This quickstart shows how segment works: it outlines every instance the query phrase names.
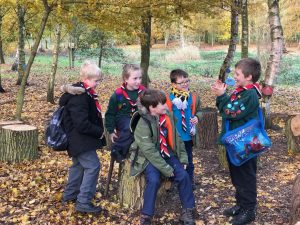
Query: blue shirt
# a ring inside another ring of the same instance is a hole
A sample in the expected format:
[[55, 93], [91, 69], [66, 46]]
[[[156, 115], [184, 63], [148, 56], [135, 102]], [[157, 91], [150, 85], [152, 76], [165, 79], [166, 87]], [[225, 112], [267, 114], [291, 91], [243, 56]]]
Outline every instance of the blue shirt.
[[[176, 126], [177, 132], [178, 130], [179, 135], [183, 141], [188, 141], [192, 140], [190, 133], [191, 126], [190, 121], [192, 114], [191, 103], [192, 105], [192, 96], [190, 93], [188, 100], [188, 105], [186, 109], [184, 110], [185, 120], [187, 127], [187, 131], [185, 132], [182, 128], [182, 124], [181, 120], [182, 120], [181, 110], [179, 110], [173, 103], [172, 106], [172, 110], [176, 119], [177, 119]], [[171, 93], [169, 97], [171, 101], [175, 98], [174, 94]]]

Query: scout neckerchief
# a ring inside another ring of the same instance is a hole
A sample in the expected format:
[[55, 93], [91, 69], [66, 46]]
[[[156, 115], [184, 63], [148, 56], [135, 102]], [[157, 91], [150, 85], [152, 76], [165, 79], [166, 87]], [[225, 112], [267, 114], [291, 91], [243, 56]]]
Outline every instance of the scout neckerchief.
[[99, 113], [99, 117], [101, 114], [101, 107], [98, 100], [98, 96], [93, 88], [89, 87], [90, 86], [85, 83], [83, 82], [82, 81], [81, 85], [86, 91], [89, 96], [93, 99], [94, 99], [98, 113]]
[[231, 95], [230, 98], [231, 102], [232, 101], [236, 100], [238, 97], [239, 99], [238, 94], [241, 92], [245, 90], [247, 90], [255, 88], [257, 92], [259, 98], [263, 97], [262, 96], [260, 89], [260, 85], [257, 83], [252, 83], [254, 84], [249, 84], [243, 87], [237, 87]]
[[[126, 93], [127, 88], [126, 87], [126, 83], [124, 83], [120, 86], [122, 87], [117, 88], [116, 92], [118, 100], [119, 98], [120, 100], [121, 96], [124, 96], [125, 99], [127, 99], [131, 106], [132, 107], [131, 112], [134, 113], [136, 111], [137, 107], [136, 105], [137, 101], [135, 101], [131, 100], [127, 92]], [[138, 97], [142, 91], [145, 90], [145, 87], [141, 85], [140, 85], [138, 89], [136, 90], [138, 93]], [[121, 101], [119, 101], [118, 110], [120, 110], [122, 106], [121, 103]]]
[[161, 155], [163, 158], [168, 157], [169, 159], [170, 155], [167, 146], [167, 134], [166, 119], [166, 115], [164, 114], [165, 115], [160, 115], [159, 120], [159, 130], [160, 136], [160, 151]]
[[171, 88], [171, 92], [175, 97], [172, 101], [172, 102], [177, 108], [181, 113], [181, 122], [183, 131], [187, 132], [187, 127], [185, 119], [185, 115], [184, 111], [188, 106], [188, 100], [190, 92], [188, 91], [184, 91], [176, 89], [174, 86]]

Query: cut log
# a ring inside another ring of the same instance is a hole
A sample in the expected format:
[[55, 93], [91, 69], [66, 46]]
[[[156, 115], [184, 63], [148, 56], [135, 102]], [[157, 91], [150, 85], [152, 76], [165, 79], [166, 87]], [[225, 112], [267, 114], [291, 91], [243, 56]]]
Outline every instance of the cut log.
[[226, 150], [224, 146], [225, 145], [218, 145], [218, 155], [219, 163], [220, 167], [226, 170], [228, 170], [229, 169], [226, 155]]
[[291, 210], [290, 215], [290, 225], [293, 225], [297, 223], [297, 221], [300, 221], [300, 174], [297, 174], [293, 185], [292, 192]]
[[296, 114], [298, 115], [290, 115], [285, 128], [285, 132], [287, 139], [288, 150], [288, 154], [292, 155], [300, 152], [300, 115]]
[[[118, 195], [120, 204], [127, 207], [134, 209], [140, 210], [142, 208], [143, 204], [143, 198], [145, 186], [146, 184], [144, 175], [142, 174], [135, 177], [131, 177], [130, 174], [130, 164], [131, 164], [129, 160], [125, 160], [125, 162], [120, 174], [119, 185]], [[156, 204], [163, 204], [166, 199], [167, 193], [165, 192], [171, 188], [171, 182], [168, 180], [164, 180], [162, 179], [161, 185], [158, 192], [156, 200]]]
[[0, 127], [0, 161], [3, 161], [11, 163], [15, 163], [20, 162], [24, 160], [31, 160], [37, 158], [38, 154], [38, 131], [36, 127], [28, 125], [22, 124], [16, 124], [12, 125], [8, 125]]
[[199, 137], [200, 141], [200, 147], [203, 148], [212, 148], [216, 147], [217, 143], [218, 131], [217, 110], [214, 108], [204, 108], [203, 111], [203, 116], [201, 120], [199, 121], [198, 130]]

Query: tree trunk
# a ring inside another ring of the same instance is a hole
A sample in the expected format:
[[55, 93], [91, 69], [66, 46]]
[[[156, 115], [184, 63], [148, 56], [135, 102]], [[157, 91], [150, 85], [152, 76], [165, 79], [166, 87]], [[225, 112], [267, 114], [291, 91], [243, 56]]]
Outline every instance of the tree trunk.
[[143, 16], [142, 17], [142, 27], [141, 46], [141, 61], [140, 65], [142, 69], [143, 73], [142, 80], [142, 84], [146, 87], [150, 86], [149, 85], [150, 80], [148, 75], [148, 71], [150, 60], [150, 56], [151, 28], [151, 15], [150, 10], [147, 10]]
[[1, 70], [0, 73], [0, 93], [4, 93], [5, 91], [2, 86], [1, 75]]
[[5, 162], [14, 163], [20, 162], [24, 160], [31, 160], [37, 158], [38, 154], [38, 131], [36, 127], [28, 125], [21, 124], [17, 125], [7, 125], [0, 128], [0, 160]]
[[[24, 49], [25, 45], [25, 9], [24, 7], [20, 5], [19, 1], [17, 1], [17, 7], [18, 25], [18, 54], [19, 58], [18, 59], [18, 74], [17, 85], [20, 85], [24, 76], [25, 64], [26, 66], [25, 57], [25, 53]], [[26, 82], [27, 84], [27, 79]]]
[[180, 32], [180, 47], [183, 48], [185, 47], [185, 43], [184, 32], [184, 20], [182, 16], [180, 18], [179, 24], [180, 22], [179, 26]]
[[[125, 162], [120, 174], [118, 193], [119, 201], [122, 206], [126, 206], [130, 208], [136, 209], [138, 210], [142, 208], [143, 204], [143, 198], [145, 186], [146, 184], [145, 179], [143, 174], [133, 177], [130, 176], [130, 166], [131, 162], [129, 160], [125, 160]], [[166, 190], [169, 190], [171, 187], [171, 182], [167, 180], [162, 180], [161, 185], [158, 192], [156, 200], [156, 205], [159, 204], [163, 204], [166, 199], [166, 194], [167, 196]]]
[[18, 90], [17, 100], [16, 119], [20, 120], [21, 118], [21, 114], [24, 102], [25, 88], [26, 83], [29, 76], [30, 70], [37, 52], [38, 47], [46, 25], [48, 18], [49, 15], [51, 11], [51, 9], [48, 5], [46, 0], [43, 0], [44, 8], [45, 8], [39, 31], [37, 35], [36, 39], [31, 52], [25, 72], [19, 91]]
[[47, 100], [47, 102], [53, 103], [54, 105], [54, 93], [55, 77], [57, 69], [58, 59], [59, 52], [60, 50], [59, 45], [60, 47], [61, 31], [61, 24], [58, 24], [56, 28], [55, 36], [56, 40], [55, 45], [54, 43], [53, 54], [52, 65], [51, 74], [48, 81]]
[[[276, 78], [279, 73], [280, 69], [280, 64], [282, 56], [283, 50], [283, 30], [281, 25], [280, 18], [278, 0], [268, 0], [269, 16], [270, 33], [271, 39], [271, 51], [267, 65], [267, 67], [265, 73], [265, 78], [263, 82], [263, 86], [273, 86]], [[271, 120], [270, 119], [268, 115], [271, 113], [266, 110], [270, 110], [270, 101], [268, 100], [269, 96], [263, 96], [263, 100], [264, 100], [266, 104], [266, 108], [265, 112], [266, 112], [265, 120], [267, 121]], [[270, 128], [268, 121], [266, 124], [266, 128]]]
[[200, 142], [200, 147], [204, 149], [208, 148], [212, 148], [216, 147], [217, 144], [218, 132], [217, 110], [214, 108], [204, 108], [203, 111], [203, 117], [200, 121], [198, 127], [198, 131]]
[[291, 207], [290, 218], [290, 225], [295, 225], [299, 220], [300, 222], [300, 175], [299, 172], [296, 176], [293, 186], [292, 191]]
[[294, 115], [290, 116], [286, 124], [285, 130], [286, 138], [287, 136], [288, 153], [291, 155], [293, 155], [300, 152], [300, 114], [298, 115]]
[[2, 25], [4, 14], [2, 9], [0, 6], [0, 64], [5, 64], [3, 49], [2, 34]]
[[238, 8], [237, 4], [235, 0], [232, 0], [231, 13], [231, 35], [230, 42], [227, 55], [221, 67], [219, 74], [219, 79], [223, 81], [224, 82], [226, 78], [226, 69], [230, 68], [231, 64], [233, 60], [237, 42], [238, 38]]
[[249, 37], [248, 19], [248, 4], [247, 0], [242, 0], [242, 29], [241, 46], [241, 56], [242, 58], [246, 58], [248, 57], [248, 53]]
[[103, 36], [102, 34], [98, 35], [100, 36], [99, 39], [99, 45], [98, 43], [99, 47], [99, 51], [98, 64], [99, 68], [101, 68], [103, 53], [104, 44], [103, 40]]
[[164, 40], [164, 44], [165, 48], [167, 48], [169, 40], [169, 32], [170, 34], [169, 29], [166, 29], [165, 31]]

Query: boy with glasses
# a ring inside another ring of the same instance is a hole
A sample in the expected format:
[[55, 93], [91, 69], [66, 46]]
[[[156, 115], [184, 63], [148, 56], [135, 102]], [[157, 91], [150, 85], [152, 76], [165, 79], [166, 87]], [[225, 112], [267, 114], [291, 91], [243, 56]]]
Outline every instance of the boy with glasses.
[[176, 126], [176, 129], [179, 134], [180, 138], [184, 141], [185, 146], [188, 157], [188, 165], [186, 169], [189, 175], [193, 188], [195, 190], [194, 173], [194, 168], [193, 159], [192, 148], [195, 144], [197, 146], [199, 142], [199, 138], [197, 134], [196, 136], [197, 130], [196, 125], [197, 125], [202, 116], [200, 105], [200, 98], [194, 94], [190, 93], [190, 81], [188, 77], [188, 73], [180, 69], [176, 69], [171, 71], [170, 76], [171, 86], [172, 84], [171, 91], [167, 99], [167, 104], [170, 112], [174, 114], [174, 122]]

